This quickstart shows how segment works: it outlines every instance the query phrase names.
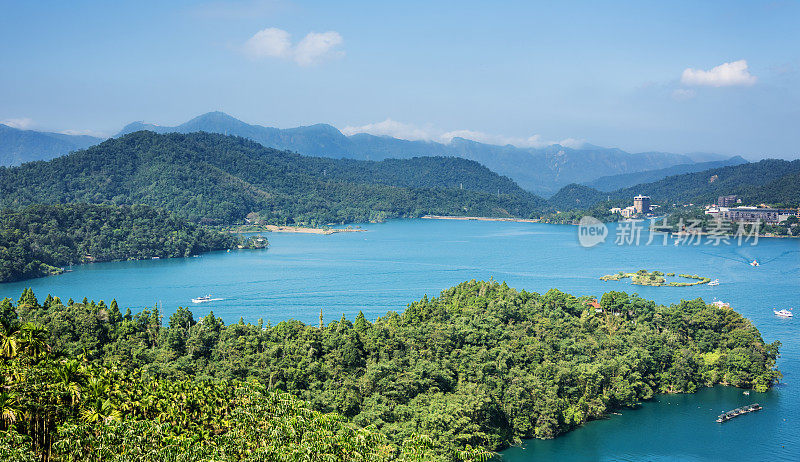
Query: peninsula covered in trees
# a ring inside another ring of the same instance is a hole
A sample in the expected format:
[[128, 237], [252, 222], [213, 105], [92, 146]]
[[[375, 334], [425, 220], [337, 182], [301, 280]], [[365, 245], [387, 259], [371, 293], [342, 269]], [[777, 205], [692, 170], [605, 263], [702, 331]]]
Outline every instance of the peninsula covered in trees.
[[156, 258], [185, 257], [213, 250], [234, 248], [240, 245], [250, 247], [259, 246], [258, 242], [241, 239], [231, 234], [211, 230], [165, 211], [142, 205], [127, 206], [72, 204], [68, 205], [36, 205], [14, 210], [0, 210], [0, 283], [61, 273], [63, 266], [79, 263]]
[[[264, 460], [315, 448], [329, 460], [412, 460], [454, 460], [486, 457], [485, 451], [503, 449], [525, 438], [552, 438], [616, 409], [634, 406], [658, 393], [695, 392], [699, 387], [723, 384], [766, 391], [780, 376], [774, 368], [780, 342], [766, 344], [755, 326], [733, 310], [715, 308], [699, 299], [666, 306], [620, 292], [604, 293], [597, 308], [588, 297], [575, 297], [554, 289], [544, 294], [513, 290], [503, 283], [470, 281], [413, 303], [402, 314], [391, 312], [371, 323], [360, 313], [353, 321], [343, 318], [313, 326], [295, 320], [272, 324], [225, 323], [211, 312], [199, 319], [185, 307], [170, 315], [166, 327], [158, 308], [123, 314], [115, 302], [65, 301], [49, 296], [42, 302], [28, 289], [16, 303], [4, 300], [1, 309], [6, 338], [20, 339], [3, 351], [5, 433], [0, 433], [0, 451], [52, 453], [52, 460], [83, 460], [124, 451], [141, 456], [140, 460], [161, 460], [168, 454], [180, 461], [180, 453], [196, 454], [198, 460]], [[381, 452], [386, 458], [363, 456], [363, 451]], [[280, 445], [266, 435], [280, 435]], [[358, 441], [376, 441], [365, 448]]]

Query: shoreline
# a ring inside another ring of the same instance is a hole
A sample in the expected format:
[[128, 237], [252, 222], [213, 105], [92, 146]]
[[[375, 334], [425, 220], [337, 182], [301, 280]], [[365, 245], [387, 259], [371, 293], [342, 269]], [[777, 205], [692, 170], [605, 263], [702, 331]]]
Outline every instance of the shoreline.
[[466, 216], [450, 216], [430, 215], [426, 215], [419, 218], [424, 219], [451, 220], [472, 221], [492, 221], [509, 222], [532, 223], [540, 223], [540, 220], [536, 219], [508, 218], [502, 218]]
[[293, 226], [266, 225], [264, 228], [270, 232], [293, 233], [318, 234], [323, 235], [329, 235], [338, 233], [357, 232], [365, 232], [365, 229], [348, 229], [326, 228], [312, 228]]

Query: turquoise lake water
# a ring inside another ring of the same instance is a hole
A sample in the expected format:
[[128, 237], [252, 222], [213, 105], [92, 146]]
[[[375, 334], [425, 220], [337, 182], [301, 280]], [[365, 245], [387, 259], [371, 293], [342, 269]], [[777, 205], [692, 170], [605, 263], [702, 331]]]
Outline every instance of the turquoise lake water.
[[[717, 387], [689, 395], [664, 395], [633, 410], [625, 410], [553, 440], [533, 440], [503, 453], [506, 461], [662, 460], [707, 461], [800, 460], [800, 349], [798, 319], [778, 319], [771, 310], [800, 306], [800, 239], [761, 239], [756, 246], [663, 245], [660, 235], [648, 246], [645, 232], [640, 246], [614, 245], [615, 225], [611, 226], [609, 241], [592, 248], [580, 247], [574, 226], [519, 223], [424, 220], [401, 220], [363, 226], [368, 232], [321, 235], [268, 233], [271, 246], [266, 250], [218, 252], [195, 258], [77, 265], [72, 272], [58, 276], [0, 285], [0, 297], [18, 298], [24, 287], [32, 287], [41, 301], [49, 293], [62, 298], [105, 300], [116, 298], [120, 305], [135, 310], [160, 303], [167, 317], [179, 306], [189, 306], [197, 318], [211, 310], [227, 322], [265, 320], [273, 323], [292, 318], [316, 324], [321, 309], [327, 322], [345, 315], [351, 319], [361, 310], [371, 320], [391, 310], [402, 311], [407, 303], [470, 279], [496, 279], [519, 289], [541, 292], [554, 288], [577, 295], [599, 295], [608, 290], [625, 290], [665, 304], [700, 297], [710, 302], [716, 298], [729, 303], [758, 327], [767, 342], [779, 339], [783, 344], [778, 365], [784, 376], [782, 383], [766, 393], [745, 396], [735, 388]], [[597, 279], [604, 274], [640, 269], [703, 275], [720, 279], [720, 286], [670, 287], [631, 286], [628, 282], [604, 282]], [[713, 421], [719, 413], [752, 402], [760, 402], [765, 409], [722, 424]], [[189, 299], [209, 293], [223, 300], [194, 306]], [[756, 269], [747, 263], [755, 258], [762, 264]]]

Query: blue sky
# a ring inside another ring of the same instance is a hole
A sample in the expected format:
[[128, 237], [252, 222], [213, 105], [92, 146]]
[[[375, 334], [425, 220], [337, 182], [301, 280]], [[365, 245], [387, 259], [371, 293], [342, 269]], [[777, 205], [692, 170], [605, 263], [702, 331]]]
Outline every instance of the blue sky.
[[749, 157], [800, 158], [800, 4], [796, 1], [754, 2], [417, 2], [191, 1], [139, 2], [44, 1], [30, 2], [0, 1], [0, 122], [34, 129], [111, 134], [135, 119], [173, 125], [205, 112], [219, 109], [250, 123], [284, 127], [324, 122], [350, 133], [365, 131], [415, 139], [444, 140], [457, 135], [490, 142], [538, 146], [553, 142], [578, 144], [582, 141], [634, 151], [660, 150], [678, 152], [710, 151]]

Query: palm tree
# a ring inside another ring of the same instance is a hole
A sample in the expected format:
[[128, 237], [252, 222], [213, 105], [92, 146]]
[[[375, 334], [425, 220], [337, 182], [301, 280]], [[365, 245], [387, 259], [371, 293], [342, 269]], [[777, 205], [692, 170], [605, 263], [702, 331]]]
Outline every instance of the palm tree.
[[5, 430], [17, 421], [17, 419], [21, 412], [16, 392], [8, 392], [4, 391], [0, 393], [0, 429]]
[[121, 421], [121, 415], [118, 409], [116, 409], [109, 399], [98, 399], [91, 402], [81, 413], [84, 421], [91, 423], [112, 421], [110, 420]]
[[13, 358], [17, 356], [20, 345], [19, 336], [19, 330], [17, 326], [11, 325], [10, 326], [0, 325], [0, 357], [7, 359]]
[[48, 332], [44, 327], [31, 323], [24, 323], [19, 330], [20, 339], [27, 353], [35, 359], [36, 359], [46, 352], [50, 352], [50, 347], [47, 342]]

